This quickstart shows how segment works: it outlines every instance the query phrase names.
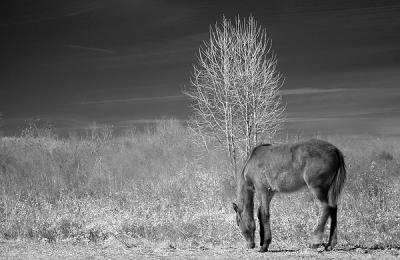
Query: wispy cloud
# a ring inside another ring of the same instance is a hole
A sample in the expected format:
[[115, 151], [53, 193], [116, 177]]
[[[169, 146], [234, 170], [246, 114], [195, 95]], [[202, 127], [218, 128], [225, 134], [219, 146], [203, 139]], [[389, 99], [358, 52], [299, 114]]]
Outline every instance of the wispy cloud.
[[341, 92], [355, 90], [354, 88], [350, 89], [342, 88], [321, 89], [313, 88], [299, 88], [297, 89], [292, 89], [282, 90], [280, 91], [282, 95], [297, 95], [310, 94], [329, 93]]
[[92, 12], [96, 10], [104, 7], [106, 5], [103, 3], [96, 3], [86, 6], [81, 6], [79, 5], [72, 8], [65, 7], [62, 6], [58, 8], [52, 10], [52, 12], [46, 13], [39, 13], [18, 17], [0, 24], [0, 26], [8, 26], [18, 24], [22, 24], [37, 23], [55, 20], [70, 17], [72, 17]]
[[110, 49], [106, 49], [94, 47], [85, 46], [79, 45], [69, 44], [64, 46], [69, 48], [76, 49], [85, 50], [89, 51], [98, 52], [111, 54], [115, 53], [115, 51]]
[[298, 118], [292, 117], [288, 117], [290, 118], [286, 118], [286, 121], [290, 123], [307, 122], [317, 122], [328, 121], [341, 120], [344, 118], [342, 117], [296, 117]]
[[141, 102], [162, 101], [173, 101], [185, 99], [185, 96], [181, 95], [172, 95], [168, 96], [164, 96], [146, 97], [133, 98], [119, 99], [98, 100], [92, 101], [86, 101], [73, 103], [76, 104], [83, 105], [100, 104], [121, 103], [130, 103]]
[[[142, 124], [154, 124], [162, 122], [167, 120], [169, 119], [160, 119], [154, 118], [156, 119], [135, 119], [119, 121], [114, 123], [113, 125], [119, 127], [129, 127], [133, 125]], [[174, 118], [173, 120], [183, 123], [185, 120]]]

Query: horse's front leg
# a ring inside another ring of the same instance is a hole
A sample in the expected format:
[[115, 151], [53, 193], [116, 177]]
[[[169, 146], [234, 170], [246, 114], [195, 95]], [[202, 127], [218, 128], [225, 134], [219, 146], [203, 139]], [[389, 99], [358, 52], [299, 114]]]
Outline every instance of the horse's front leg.
[[274, 193], [272, 190], [268, 189], [262, 189], [260, 196], [260, 206], [258, 210], [258, 215], [260, 226], [260, 252], [264, 252], [268, 251], [268, 248], [272, 240], [271, 230], [270, 223], [270, 203]]

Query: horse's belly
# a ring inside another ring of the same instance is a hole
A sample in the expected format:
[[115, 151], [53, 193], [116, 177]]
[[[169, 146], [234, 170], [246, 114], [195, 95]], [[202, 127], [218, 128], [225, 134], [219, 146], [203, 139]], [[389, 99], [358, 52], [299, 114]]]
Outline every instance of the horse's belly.
[[289, 172], [280, 172], [278, 173], [274, 176], [270, 176], [269, 181], [268, 179], [269, 184], [273, 190], [275, 190], [279, 192], [293, 192], [298, 190], [305, 186], [306, 184], [304, 180], [300, 174], [297, 174], [293, 172], [287, 171]]

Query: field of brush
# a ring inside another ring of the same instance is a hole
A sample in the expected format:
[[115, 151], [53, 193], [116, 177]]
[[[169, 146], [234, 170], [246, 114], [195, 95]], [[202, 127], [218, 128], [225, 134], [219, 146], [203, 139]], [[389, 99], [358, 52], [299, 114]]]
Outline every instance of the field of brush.
[[[173, 120], [160, 123], [151, 130], [114, 136], [107, 130], [100, 130], [83, 139], [74, 137], [64, 139], [30, 133], [20, 137], [4, 137], [0, 139], [0, 238], [6, 240], [28, 239], [52, 242], [59, 241], [71, 241], [87, 243], [98, 243], [119, 235], [153, 243], [166, 243], [172, 247], [238, 245], [243, 240], [235, 223], [231, 202], [235, 200], [234, 174], [222, 153], [211, 149], [207, 152], [194, 145], [186, 128]], [[381, 138], [365, 136], [329, 136], [320, 138], [330, 141], [344, 152], [347, 167], [348, 177], [340, 202], [338, 214], [338, 244], [343, 245], [377, 248], [400, 247], [400, 138]], [[279, 194], [272, 200], [271, 213], [273, 239], [271, 247], [284, 249], [306, 247], [318, 218], [318, 206], [309, 192], [305, 190], [291, 194]]]

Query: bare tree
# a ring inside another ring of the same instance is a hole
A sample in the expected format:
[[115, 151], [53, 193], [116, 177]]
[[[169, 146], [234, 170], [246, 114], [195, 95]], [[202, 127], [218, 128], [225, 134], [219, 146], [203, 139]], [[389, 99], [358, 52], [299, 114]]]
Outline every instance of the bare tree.
[[197, 64], [193, 64], [193, 75], [191, 79], [191, 87], [185, 93], [192, 101], [193, 114], [189, 125], [206, 146], [210, 138], [215, 139], [222, 144], [236, 169], [238, 159], [248, 154], [255, 145], [267, 139], [271, 140], [280, 128], [284, 120], [284, 108], [281, 104], [281, 98], [279, 91], [283, 81], [281, 75], [277, 70], [277, 59], [271, 48], [271, 41], [267, 36], [266, 30], [261, 28], [251, 15], [246, 21], [237, 17], [234, 24], [224, 17], [221, 23], [210, 29], [210, 39], [200, 47]]

